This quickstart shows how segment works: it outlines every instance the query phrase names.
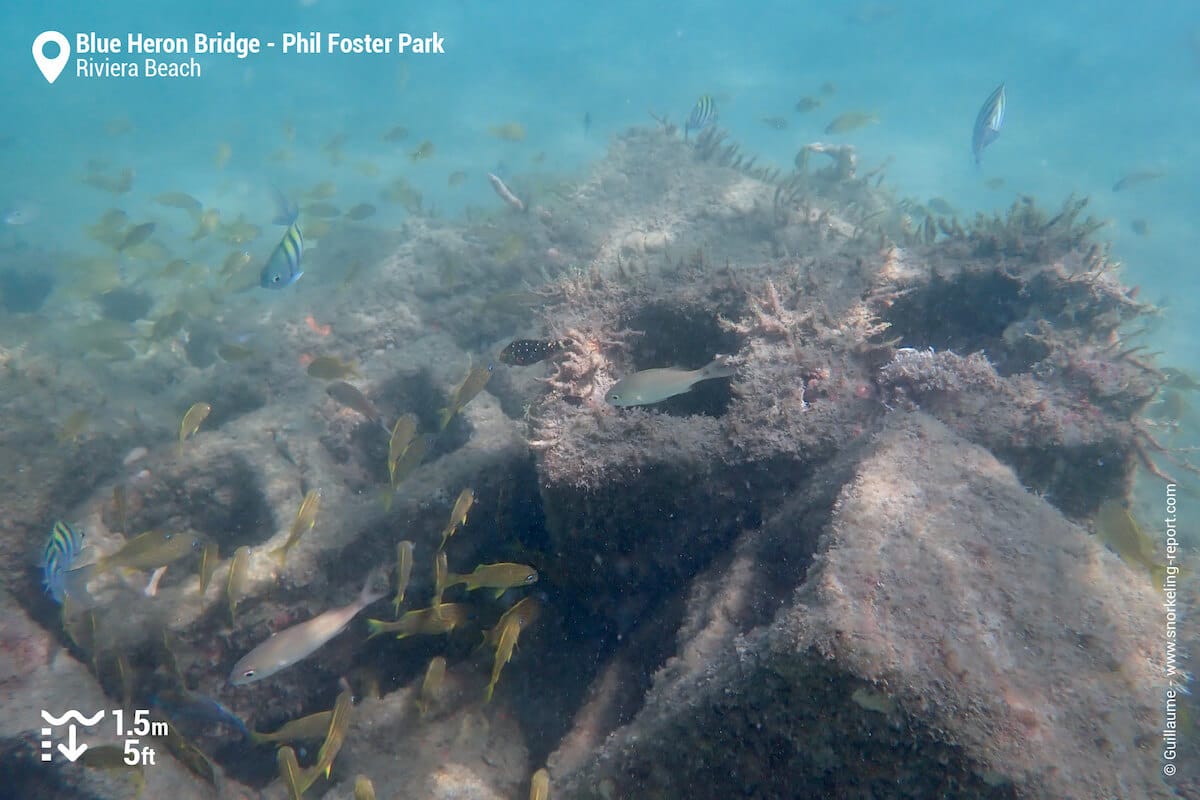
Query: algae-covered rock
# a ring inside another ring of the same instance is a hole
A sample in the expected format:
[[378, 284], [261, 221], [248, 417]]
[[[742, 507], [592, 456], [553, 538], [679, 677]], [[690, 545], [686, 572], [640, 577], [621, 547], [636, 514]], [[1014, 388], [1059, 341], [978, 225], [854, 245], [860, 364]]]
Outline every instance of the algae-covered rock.
[[[1155, 597], [1149, 585], [1049, 505], [1023, 490], [1010, 469], [923, 414], [895, 414], [859, 457], [848, 451], [830, 470], [842, 486], [834, 504], [818, 491], [799, 498], [740, 541], [731, 559], [696, 581], [676, 655], [659, 672], [640, 712], [571, 774], [556, 773], [556, 796], [572, 798], [646, 796], [735, 797], [1166, 797], [1154, 747], [1161, 694]], [[815, 546], [810, 567], [798, 542]]]

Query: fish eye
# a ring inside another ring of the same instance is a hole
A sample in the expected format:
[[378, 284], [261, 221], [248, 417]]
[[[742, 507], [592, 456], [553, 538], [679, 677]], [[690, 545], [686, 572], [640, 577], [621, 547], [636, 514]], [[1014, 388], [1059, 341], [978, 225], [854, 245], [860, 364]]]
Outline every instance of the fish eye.
[[276, 275], [272, 278], [273, 282], [277, 283], [280, 281], [281, 277], [282, 276]]
[[621, 399], [621, 395], [616, 393], [611, 393], [609, 396], [610, 400], [617, 401]]
[[527, 575], [524, 580], [525, 583], [535, 583], [538, 578], [537, 572], [534, 572]]
[[256, 674], [256, 669], [250, 669], [245, 671], [244, 670], [242, 677], [245, 678], [253, 678]]

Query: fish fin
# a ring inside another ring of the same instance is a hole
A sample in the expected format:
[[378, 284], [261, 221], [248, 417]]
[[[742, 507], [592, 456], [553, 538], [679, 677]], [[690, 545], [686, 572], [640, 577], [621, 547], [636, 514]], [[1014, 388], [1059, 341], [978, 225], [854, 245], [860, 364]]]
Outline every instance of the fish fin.
[[277, 560], [281, 568], [285, 566], [289, 547], [285, 544], [270, 551], [269, 555], [276, 560]]
[[366, 622], [369, 634], [368, 639], [372, 638], [382, 633], [383, 633], [383, 627], [386, 623], [384, 620], [368, 618]]
[[96, 607], [96, 601], [87, 590], [87, 584], [97, 573], [97, 564], [91, 564], [76, 569], [67, 571], [63, 575], [63, 594], [70, 597], [73, 604], [85, 609]]
[[439, 414], [439, 430], [444, 431], [453, 417], [455, 413], [451, 406], [446, 408], [440, 409]]
[[510, 587], [500, 587], [496, 589], [494, 594], [494, 598], [498, 600], [508, 589]]
[[489, 704], [492, 699], [495, 685], [496, 684], [490, 681], [486, 688], [485, 693], [485, 704]]
[[372, 570], [367, 576], [360, 592], [359, 602], [363, 608], [386, 596], [389, 590], [386, 586], [383, 588], [376, 588], [376, 584], [379, 576], [384, 570], [383, 566]]
[[733, 356], [717, 354], [709, 364], [702, 368], [701, 372], [704, 379], [712, 378], [727, 377], [735, 375], [737, 368], [729, 363]]
[[272, 220], [273, 224], [288, 226], [292, 225], [298, 219], [299, 213], [298, 205], [290, 200], [276, 186], [273, 190], [276, 207], [276, 213]]

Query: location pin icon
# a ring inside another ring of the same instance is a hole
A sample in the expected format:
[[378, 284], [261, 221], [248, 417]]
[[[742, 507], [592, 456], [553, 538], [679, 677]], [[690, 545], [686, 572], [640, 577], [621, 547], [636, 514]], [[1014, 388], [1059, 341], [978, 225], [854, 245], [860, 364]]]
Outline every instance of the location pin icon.
[[[34, 40], [32, 50], [34, 59], [38, 68], [49, 83], [53, 84], [62, 72], [70, 58], [70, 46], [66, 37], [60, 32], [49, 30], [41, 33]], [[59, 52], [55, 57], [47, 57], [44, 53], [44, 49], [47, 43], [57, 44]]]

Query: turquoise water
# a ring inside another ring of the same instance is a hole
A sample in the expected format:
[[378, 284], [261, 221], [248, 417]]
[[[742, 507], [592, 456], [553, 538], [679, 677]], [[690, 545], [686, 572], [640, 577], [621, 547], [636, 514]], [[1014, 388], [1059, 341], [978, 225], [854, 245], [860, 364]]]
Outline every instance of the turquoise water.
[[[317, 1], [310, 2], [212, 2], [176, 9], [157, 2], [59, 3], [28, 10], [8, 2], [0, 12], [0, 72], [5, 90], [0, 128], [0, 212], [24, 214], [0, 229], [7, 267], [30, 250], [55, 254], [41, 265], [59, 284], [43, 310], [47, 336], [77, 319], [83, 299], [114, 284], [101, 276], [79, 295], [71, 291], [80, 274], [62, 265], [73, 258], [111, 259], [111, 248], [88, 236], [87, 227], [110, 208], [121, 208], [132, 223], [150, 219], [169, 254], [215, 270], [232, 246], [190, 236], [196, 222], [153, 201], [163, 192], [186, 192], [228, 221], [240, 217], [263, 232], [242, 247], [259, 265], [278, 239], [272, 188], [295, 196], [323, 182], [335, 182], [338, 208], [373, 203], [372, 226], [396, 230], [408, 215], [403, 204], [380, 199], [381, 189], [401, 178], [443, 217], [496, 205], [486, 172], [519, 181], [532, 175], [579, 176], [606, 152], [610, 138], [632, 126], [651, 126], [650, 111], [682, 124], [700, 94], [714, 96], [723, 128], [759, 161], [789, 167], [799, 145], [826, 140], [853, 142], [866, 169], [887, 162], [886, 184], [901, 197], [943, 198], [964, 217], [1006, 208], [1020, 195], [1031, 195], [1052, 209], [1069, 194], [1091, 196], [1090, 212], [1111, 222], [1102, 233], [1142, 298], [1169, 306], [1152, 343], [1162, 363], [1200, 370], [1194, 341], [1200, 305], [1197, 216], [1200, 210], [1200, 20], [1192, 2], [1157, 3], [1148, 11], [1126, 2], [1015, 3], [871, 2], [830, 4], [694, 2], [655, 7], [640, 2], [568, 6], [553, 2], [397, 4]], [[53, 86], [40, 77], [29, 51], [34, 36], [46, 29], [124, 38], [134, 30], [163, 37], [225, 32], [277, 41], [283, 33], [316, 31], [394, 37], [400, 31], [444, 36], [445, 55], [379, 55], [197, 55], [202, 75], [196, 78], [80, 78], [71, 63]], [[316, 247], [312, 273], [285, 295], [254, 291], [227, 296], [225, 313], [265, 314], [280, 306], [310, 309], [321, 319], [320, 247]], [[1008, 104], [1003, 129], [976, 169], [970, 154], [971, 127], [980, 104], [1000, 81], [1006, 83]], [[166, 307], [182, 287], [156, 277], [162, 260], [128, 259], [113, 273], [123, 285], [143, 283]], [[132, 188], [119, 195], [84, 184], [93, 163], [105, 176], [133, 170]], [[823, 132], [833, 117], [852, 110], [876, 114], [878, 122], [843, 135]], [[1142, 169], [1162, 176], [1119, 193], [1111, 189], [1120, 177]], [[524, 126], [523, 140], [507, 141], [491, 129], [511, 122]], [[803, 114], [793, 108], [801, 96], [823, 97], [821, 107]], [[429, 158], [412, 157], [424, 141], [435, 147]], [[397, 125], [408, 129], [403, 139], [383, 139]], [[783, 130], [763, 123], [774, 116], [787, 120]]]

